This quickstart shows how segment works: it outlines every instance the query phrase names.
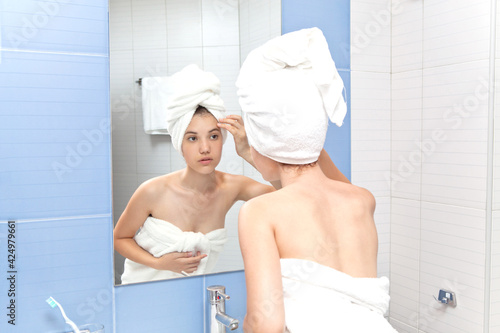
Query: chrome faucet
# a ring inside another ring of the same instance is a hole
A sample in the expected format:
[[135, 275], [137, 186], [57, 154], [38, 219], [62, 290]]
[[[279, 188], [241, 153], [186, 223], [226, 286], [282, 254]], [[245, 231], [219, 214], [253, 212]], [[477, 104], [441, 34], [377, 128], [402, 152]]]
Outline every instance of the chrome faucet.
[[225, 300], [231, 298], [225, 294], [225, 287], [220, 285], [215, 285], [207, 287], [209, 304], [210, 307], [207, 319], [207, 326], [209, 329], [208, 333], [222, 333], [226, 332], [226, 326], [231, 330], [237, 329], [239, 325], [239, 321], [229, 316], [225, 312]]

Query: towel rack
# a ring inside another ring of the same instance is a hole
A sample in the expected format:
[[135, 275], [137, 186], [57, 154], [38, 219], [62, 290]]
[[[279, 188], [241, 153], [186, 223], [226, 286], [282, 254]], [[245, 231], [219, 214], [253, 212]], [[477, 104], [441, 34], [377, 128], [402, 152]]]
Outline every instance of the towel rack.
[[139, 86], [142, 86], [142, 78], [140, 78], [135, 82], [139, 84]]

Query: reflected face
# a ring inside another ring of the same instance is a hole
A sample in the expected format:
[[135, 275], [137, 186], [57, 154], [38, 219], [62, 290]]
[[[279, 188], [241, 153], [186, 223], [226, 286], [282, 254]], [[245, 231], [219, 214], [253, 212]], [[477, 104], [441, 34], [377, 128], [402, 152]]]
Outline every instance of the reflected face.
[[262, 155], [258, 152], [252, 147], [250, 147], [251, 156], [257, 169], [265, 180], [270, 182], [280, 180], [279, 167], [279, 163], [267, 157]]
[[217, 126], [217, 121], [213, 115], [208, 113], [194, 115], [184, 135], [182, 146], [182, 152], [187, 165], [194, 170], [203, 174], [208, 174], [214, 171], [216, 167], [219, 163], [221, 158], [222, 148], [223, 143], [221, 130]]

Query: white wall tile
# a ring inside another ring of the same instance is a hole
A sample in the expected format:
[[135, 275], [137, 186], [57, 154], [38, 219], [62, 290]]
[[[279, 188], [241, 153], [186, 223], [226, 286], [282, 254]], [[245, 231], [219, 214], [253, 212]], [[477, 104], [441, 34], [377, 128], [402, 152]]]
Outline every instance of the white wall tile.
[[203, 32], [203, 46], [239, 46], [239, 28], [238, 1], [232, 1], [204, 0], [202, 3], [202, 12], [203, 18], [202, 22]]
[[[500, 20], [498, 20], [498, 17], [500, 17], [500, 5], [499, 7], [497, 3], [496, 10], [496, 34], [496, 47], [497, 45], [495, 52], [495, 59], [499, 59], [500, 57], [500, 48], [497, 46], [500, 45], [500, 33], [499, 35], [500, 29]], [[495, 67], [498, 68], [498, 66]]]
[[500, 211], [496, 210], [492, 214], [491, 255], [491, 273], [490, 296], [490, 332], [495, 332], [500, 330]]
[[490, 34], [490, 0], [428, 0], [424, 2], [424, 37], [423, 50], [424, 68], [467, 62], [489, 58]]
[[400, 333], [419, 333], [418, 329], [415, 328], [411, 326], [405, 324], [399, 321], [394, 319], [395, 318], [390, 318], [389, 322], [390, 322], [393, 327], [394, 328]]
[[243, 203], [244, 202], [240, 201], [235, 203], [226, 216], [226, 222], [225, 226], [227, 233], [228, 241], [224, 247], [223, 251], [220, 255], [217, 263], [214, 269], [214, 272], [220, 271], [237, 270], [243, 269], [243, 262], [239, 246], [238, 233], [238, 223], [237, 225], [239, 211]]
[[135, 50], [140, 49], [167, 48], [167, 36], [166, 13], [165, 0], [150, 0], [146, 1], [142, 0], [132, 0], [132, 14], [133, 36], [133, 46]]
[[369, 190], [377, 197], [389, 196], [389, 183], [386, 177], [387, 170], [390, 170], [390, 146], [391, 124], [390, 117], [391, 113], [390, 98], [390, 74], [367, 72], [353, 72], [351, 74], [351, 137], [352, 147], [351, 151], [352, 182]]
[[391, 227], [390, 223], [391, 219], [391, 205], [389, 197], [380, 197], [376, 199], [376, 208], [374, 216], [378, 237], [378, 249], [377, 268], [378, 276], [390, 276], [390, 270], [391, 248], [390, 239]]
[[240, 108], [237, 95], [237, 90], [235, 84], [239, 71], [240, 65], [239, 50], [239, 46], [222, 46], [220, 47], [205, 47], [203, 56], [204, 62], [204, 69], [215, 74], [221, 80], [221, 98], [223, 99], [227, 114], [241, 114]]
[[422, 121], [422, 70], [417, 70], [394, 74], [392, 76], [392, 102], [391, 125], [391, 171], [390, 173], [392, 196], [411, 199], [420, 199], [420, 193], [421, 169], [422, 153], [421, 131]]
[[203, 36], [202, 25], [202, 17], [201, 0], [167, 0], [166, 5], [167, 43], [168, 48], [191, 47], [201, 47], [203, 44], [202, 40]]
[[249, 52], [269, 40], [277, 36], [281, 35], [281, 1], [277, 0], [239, 0], [240, 18], [240, 35], [241, 59], [242, 63], [246, 58]]
[[393, 4], [392, 13], [392, 52], [391, 61], [393, 73], [397, 73], [410, 70], [422, 69], [423, 17], [423, 2], [411, 0], [392, 0]]
[[361, 1], [351, 1], [351, 69], [354, 71], [372, 71], [389, 73], [391, 69], [391, 2], [386, 0], [377, 0], [369, 2]]
[[172, 75], [177, 72], [181, 70], [188, 65], [193, 64], [199, 65], [197, 67], [203, 68], [203, 47], [193, 47], [191, 48], [170, 48], [167, 50], [168, 68], [168, 75]]
[[127, 94], [133, 94], [132, 90], [134, 89], [136, 84], [134, 79], [133, 64], [133, 50], [110, 50], [110, 89], [112, 102], [122, 98], [123, 101], [122, 95]]
[[133, 46], [133, 36], [132, 13], [132, 0], [110, 0], [109, 5], [109, 44], [110, 50], [132, 50]]
[[422, 141], [430, 144], [422, 164], [422, 200], [450, 204], [466, 207], [483, 208], [486, 196], [486, 181], [479, 178], [485, 174], [487, 158], [487, 137], [486, 139], [488, 61], [478, 61], [429, 69], [424, 69], [423, 82], [423, 108]]
[[134, 58], [134, 77], [137, 79], [144, 77], [164, 76], [167, 75], [167, 67], [168, 61], [166, 48], [160, 48], [148, 49], [134, 48], [133, 54]]
[[[493, 210], [500, 210], [500, 84], [498, 84], [498, 79], [495, 85], [494, 100], [495, 101], [494, 108], [494, 141], [493, 166]], [[500, 77], [500, 63], [499, 59], [496, 59], [495, 64], [495, 77], [498, 78]], [[496, 29], [498, 30], [497, 36], [500, 36], [500, 30]], [[497, 24], [500, 24], [500, 19], [497, 19]], [[500, 11], [500, 6], [498, 6], [498, 10]], [[496, 47], [498, 51], [500, 47]]]
[[136, 124], [135, 117], [132, 116], [128, 117], [120, 118], [120, 113], [116, 113], [112, 112], [112, 121], [113, 125], [112, 136], [113, 165], [113, 172], [124, 173], [133, 173], [137, 171], [137, 157], [136, 134], [136, 129], [135, 131]]
[[229, 132], [227, 135], [227, 139], [223, 147], [222, 156], [221, 160], [217, 168], [217, 170], [228, 173], [242, 175], [243, 173], [243, 161], [244, 161], [241, 157], [237, 155], [232, 135]]
[[138, 180], [136, 172], [128, 173], [114, 172], [113, 173], [113, 212], [114, 222], [116, 223], [120, 217], [129, 201], [132, 195], [135, 191], [140, 183]]
[[[485, 267], [485, 248], [484, 244], [485, 234], [485, 211], [468, 208], [422, 202], [421, 229], [420, 278], [420, 314], [419, 329], [429, 332], [441, 332], [451, 329], [457, 332], [476, 332], [482, 330], [483, 320], [483, 314]], [[432, 295], [436, 296], [441, 288], [447, 289], [455, 292], [457, 296], [457, 301], [460, 305], [455, 308], [447, 307], [434, 301]]]
[[136, 113], [136, 126], [137, 164], [137, 173], [144, 173], [155, 174], [157, 176], [171, 172], [170, 167], [171, 154], [170, 153], [171, 140], [169, 135], [150, 135], [145, 133], [142, 119], [143, 119], [142, 113]]
[[390, 276], [391, 282], [390, 293], [391, 297], [390, 312], [391, 317], [402, 323], [416, 327], [418, 318], [419, 280], [420, 236], [420, 201], [394, 198], [393, 197], [391, 208], [391, 259]]

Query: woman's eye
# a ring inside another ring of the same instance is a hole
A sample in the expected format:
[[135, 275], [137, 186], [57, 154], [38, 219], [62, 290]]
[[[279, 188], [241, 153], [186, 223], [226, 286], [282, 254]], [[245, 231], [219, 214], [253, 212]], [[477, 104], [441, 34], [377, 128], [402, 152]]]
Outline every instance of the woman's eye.
[[190, 141], [195, 141], [196, 139], [196, 137], [188, 137], [187, 140]]
[[212, 137], [210, 138], [215, 140], [219, 138], [219, 135], [217, 134], [215, 134], [211, 136]]

